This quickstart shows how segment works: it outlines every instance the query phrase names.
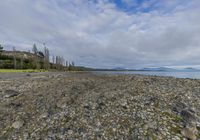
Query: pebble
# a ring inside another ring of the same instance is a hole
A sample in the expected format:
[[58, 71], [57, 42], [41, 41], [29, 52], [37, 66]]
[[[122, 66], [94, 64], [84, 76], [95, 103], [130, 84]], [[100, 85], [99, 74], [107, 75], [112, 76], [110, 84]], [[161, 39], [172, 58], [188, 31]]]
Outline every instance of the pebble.
[[[33, 75], [18, 79], [6, 80], [0, 80], [0, 135], [5, 139], [18, 139], [22, 138], [27, 139], [108, 139], [171, 139], [175, 140], [186, 139], [199, 139], [199, 119], [196, 118], [200, 112], [200, 98], [199, 94], [200, 88], [200, 80], [180, 79], [165, 77], [143, 76], [135, 75], [133, 80], [129, 75], [100, 75], [81, 73], [66, 73], [67, 77], [63, 74], [60, 76], [37, 76], [39, 78], [33, 78]], [[19, 96], [19, 98], [12, 98]], [[9, 129], [11, 127], [14, 129]]]

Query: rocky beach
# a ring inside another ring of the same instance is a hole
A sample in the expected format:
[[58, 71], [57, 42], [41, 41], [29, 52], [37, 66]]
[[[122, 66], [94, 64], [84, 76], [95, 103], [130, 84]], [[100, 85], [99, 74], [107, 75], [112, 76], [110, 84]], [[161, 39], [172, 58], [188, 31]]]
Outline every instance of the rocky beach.
[[119, 139], [130, 140], [154, 140], [161, 139], [180, 140], [185, 139], [195, 140], [200, 139], [200, 80], [190, 79], [181, 79], [169, 77], [148, 76], [136, 75], [120, 75], [98, 74], [87, 72], [50, 72], [48, 73], [40, 73], [4, 74], [0, 74], [0, 140], [20, 140], [18, 139], [29, 140], [33, 139], [40, 140], [73, 140], [77, 139], [84, 140], [115, 140]]

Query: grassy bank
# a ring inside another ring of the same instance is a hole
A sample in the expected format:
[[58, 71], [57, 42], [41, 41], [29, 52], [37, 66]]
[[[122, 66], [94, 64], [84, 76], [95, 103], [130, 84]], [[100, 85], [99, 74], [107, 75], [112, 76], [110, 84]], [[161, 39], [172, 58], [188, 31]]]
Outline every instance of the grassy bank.
[[25, 72], [47, 72], [47, 70], [42, 69], [38, 70], [32, 69], [0, 69], [0, 73], [12, 73]]

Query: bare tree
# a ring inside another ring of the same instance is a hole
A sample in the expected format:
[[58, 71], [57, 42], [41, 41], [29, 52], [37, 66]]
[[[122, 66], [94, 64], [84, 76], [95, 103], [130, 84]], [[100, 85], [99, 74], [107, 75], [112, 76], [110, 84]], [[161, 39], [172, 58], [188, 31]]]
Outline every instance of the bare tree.
[[43, 43], [44, 47], [44, 67], [45, 69], [49, 69], [50, 65], [49, 64], [49, 51], [47, 47], [46, 49], [45, 43]]
[[33, 46], [32, 50], [34, 54], [33, 59], [33, 67], [37, 69], [40, 69], [41, 67], [39, 62], [38, 51], [36, 44], [33, 44]]
[[65, 61], [64, 57], [58, 56], [56, 56], [56, 69], [62, 70], [64, 65]]
[[53, 54], [52, 59], [52, 63], [55, 64], [55, 56]]
[[67, 68], [68, 66], [68, 62], [67, 60], [65, 65], [66, 65]]
[[56, 69], [58, 69], [58, 56], [56, 56], [55, 59]]
[[0, 43], [0, 52], [3, 52], [3, 47]]
[[16, 50], [14, 46], [13, 48], [13, 60], [14, 68], [15, 70], [17, 65], [16, 62]]
[[65, 60], [63, 56], [61, 58], [61, 69], [64, 69], [64, 66]]
[[33, 44], [33, 46], [32, 50], [35, 55], [37, 55], [38, 50], [36, 44]]
[[36, 56], [36, 69], [40, 69], [41, 67], [40, 62], [38, 56]]
[[20, 59], [20, 68], [23, 69], [23, 55]]
[[73, 68], [75, 66], [75, 64], [73, 60], [71, 64]]

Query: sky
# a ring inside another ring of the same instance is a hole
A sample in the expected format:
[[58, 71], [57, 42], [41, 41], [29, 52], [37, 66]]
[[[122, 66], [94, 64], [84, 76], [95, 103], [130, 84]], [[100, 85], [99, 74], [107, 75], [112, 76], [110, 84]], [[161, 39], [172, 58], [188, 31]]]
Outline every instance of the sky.
[[49, 48], [51, 56], [56, 55], [62, 56], [69, 61], [75, 61], [76, 65], [98, 68], [113, 68], [117, 67], [128, 68], [158, 67], [167, 66], [193, 66], [200, 65], [200, 0], [5, 0], [0, 2], [0, 44], [4, 45], [6, 49], [10, 49], [13, 45], [18, 50], [31, 50], [34, 42], [39, 49], [43, 50], [43, 42]]

